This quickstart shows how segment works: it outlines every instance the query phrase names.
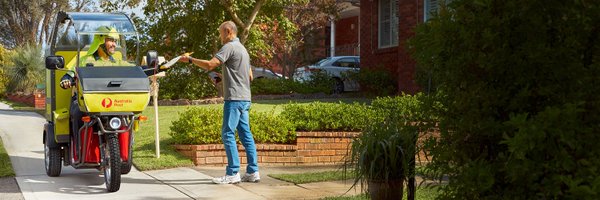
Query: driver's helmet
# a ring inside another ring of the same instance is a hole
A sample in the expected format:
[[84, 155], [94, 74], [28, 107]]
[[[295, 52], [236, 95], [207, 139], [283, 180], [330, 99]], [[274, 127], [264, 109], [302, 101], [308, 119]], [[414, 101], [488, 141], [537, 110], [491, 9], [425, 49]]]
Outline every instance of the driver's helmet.
[[116, 29], [112, 27], [106, 26], [102, 26], [97, 29], [97, 33], [94, 36], [93, 40], [88, 51], [87, 51], [86, 55], [91, 55], [95, 53], [101, 44], [104, 44], [106, 38], [114, 38], [112, 39], [117, 40], [119, 39], [119, 35]]

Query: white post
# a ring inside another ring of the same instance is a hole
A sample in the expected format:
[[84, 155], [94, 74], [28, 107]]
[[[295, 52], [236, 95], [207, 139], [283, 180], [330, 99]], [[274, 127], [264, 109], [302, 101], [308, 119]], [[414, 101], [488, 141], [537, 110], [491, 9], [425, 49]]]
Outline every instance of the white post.
[[158, 105], [158, 87], [157, 76], [155, 75], [152, 80], [153, 94], [152, 93], [153, 99], [153, 103], [155, 114], [155, 144], [156, 158], [160, 158], [160, 147], [159, 128], [159, 124]]
[[330, 50], [331, 48], [330, 56], [333, 57], [335, 56], [335, 18], [334, 16], [330, 16], [331, 31], [330, 32]]

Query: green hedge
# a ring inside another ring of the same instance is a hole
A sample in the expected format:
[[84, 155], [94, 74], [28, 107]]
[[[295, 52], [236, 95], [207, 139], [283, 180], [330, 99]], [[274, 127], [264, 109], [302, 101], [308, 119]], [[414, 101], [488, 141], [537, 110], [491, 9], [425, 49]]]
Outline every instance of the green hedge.
[[[180, 114], [180, 118], [172, 123], [170, 128], [171, 132], [169, 133], [172, 137], [175, 144], [200, 144], [221, 143], [221, 128], [223, 117], [223, 110], [214, 108], [205, 108], [193, 107]], [[254, 112], [250, 110], [250, 126], [256, 143], [278, 143], [282, 144], [295, 142], [296, 136], [293, 124], [283, 119], [277, 119], [273, 112]]]
[[358, 131], [370, 123], [376, 115], [374, 111], [368, 105], [356, 103], [351, 104], [341, 103], [327, 103], [315, 102], [307, 105], [295, 104], [291, 104], [285, 105], [281, 114], [281, 117], [291, 121], [295, 126], [297, 130], [310, 131]]
[[[402, 96], [377, 98], [369, 105], [362, 103], [329, 103], [315, 102], [307, 104], [298, 104], [292, 103], [284, 105], [282, 112], [278, 115], [273, 112], [256, 112], [250, 111], [251, 130], [257, 143], [295, 143], [296, 136], [295, 131], [361, 131], [368, 125], [389, 118], [400, 120], [404, 122], [411, 122], [431, 119], [431, 115], [427, 115], [422, 111], [423, 105], [421, 99], [422, 95], [404, 95]], [[170, 133], [177, 144], [198, 144], [221, 143], [221, 126], [223, 115], [222, 109], [193, 107], [180, 114], [180, 118], [172, 123]]]

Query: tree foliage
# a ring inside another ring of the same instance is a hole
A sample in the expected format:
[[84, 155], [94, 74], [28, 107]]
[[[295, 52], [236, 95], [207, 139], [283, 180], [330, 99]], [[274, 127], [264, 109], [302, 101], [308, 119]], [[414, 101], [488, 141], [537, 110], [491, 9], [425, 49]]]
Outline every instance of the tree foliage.
[[271, 69], [277, 66], [283, 67], [283, 73], [287, 76], [291, 76], [294, 70], [298, 67], [314, 63], [325, 56], [316, 54], [317, 50], [323, 47], [326, 39], [325, 28], [333, 16], [335, 19], [343, 7], [338, 6], [337, 1], [331, 0], [318, 0], [316, 1], [299, 1], [287, 6], [285, 15], [289, 21], [288, 23], [279, 23], [277, 22], [270, 26], [261, 26], [260, 29], [266, 34], [266, 38], [269, 38], [269, 45], [272, 47], [266, 51], [260, 52], [256, 65]]
[[26, 1], [16, 0], [0, 0], [0, 25], [0, 43], [9, 48], [26, 45], [26, 44], [41, 45], [50, 41], [50, 37], [56, 15], [60, 11], [85, 11], [90, 10], [90, 5], [94, 3], [90, 0], [78, 0], [71, 3], [67, 0], [30, 0]]
[[433, 161], [431, 167], [443, 175], [450, 176], [448, 185], [440, 199], [600, 199], [600, 149], [596, 147], [600, 139], [600, 83], [600, 2], [592, 0], [567, 1], [549, 0], [479, 0], [475, 1], [455, 0], [449, 5], [450, 9], [441, 8], [439, 16], [417, 27], [415, 36], [409, 43], [419, 67], [432, 78], [443, 109], [439, 109], [441, 136], [433, 146]]
[[6, 86], [8, 79], [6, 73], [7, 73], [7, 69], [12, 66], [11, 55], [12, 57], [12, 51], [5, 49], [3, 45], [0, 44], [0, 96], [4, 96], [4, 95], [6, 91]]
[[34, 91], [36, 84], [43, 83], [44, 73], [44, 62], [41, 47], [33, 45], [27, 45], [27, 46], [16, 48], [10, 58], [13, 66], [4, 67], [8, 80], [6, 87], [7, 92], [12, 93], [22, 92], [30, 95]]

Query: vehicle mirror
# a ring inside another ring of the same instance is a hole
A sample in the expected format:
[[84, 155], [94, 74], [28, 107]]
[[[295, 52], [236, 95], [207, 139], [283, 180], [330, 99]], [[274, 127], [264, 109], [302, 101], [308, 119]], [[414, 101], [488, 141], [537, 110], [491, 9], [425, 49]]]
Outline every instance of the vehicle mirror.
[[47, 56], [45, 60], [45, 67], [50, 70], [63, 69], [64, 67], [64, 57], [62, 56]]
[[158, 55], [157, 51], [153, 50], [151, 50], [147, 52], [146, 59], [146, 63], [149, 68], [153, 68], [158, 66]]

